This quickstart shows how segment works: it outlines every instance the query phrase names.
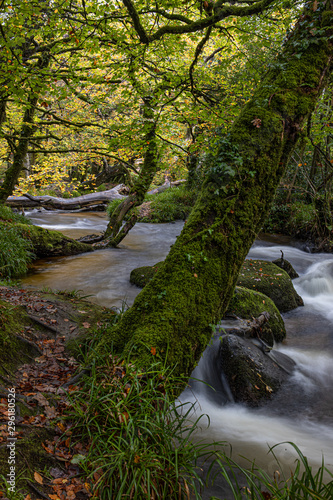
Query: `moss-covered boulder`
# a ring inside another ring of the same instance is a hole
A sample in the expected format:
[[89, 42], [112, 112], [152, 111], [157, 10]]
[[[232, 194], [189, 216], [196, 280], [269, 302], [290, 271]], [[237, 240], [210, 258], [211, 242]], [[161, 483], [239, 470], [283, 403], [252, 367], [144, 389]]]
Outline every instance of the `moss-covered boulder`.
[[297, 273], [290, 262], [282, 257], [280, 258], [275, 260], [271, 262], [276, 265], [280, 268], [284, 270], [288, 274], [291, 279], [294, 279], [299, 277], [298, 273]]
[[[243, 265], [237, 283], [238, 286], [252, 290], [258, 291], [271, 298], [277, 307], [281, 312], [286, 312], [304, 304], [303, 300], [297, 293], [293, 286], [289, 273], [296, 273], [289, 262], [282, 259], [278, 259], [277, 264], [271, 262], [259, 260], [253, 260], [247, 259]], [[130, 277], [130, 282], [138, 287], [143, 288], [154, 276], [158, 269], [164, 262], [160, 262], [152, 266], [145, 266], [132, 270]], [[283, 261], [281, 265], [280, 261]]]
[[242, 267], [238, 278], [237, 285], [246, 288], [258, 291], [270, 297], [281, 312], [286, 312], [304, 304], [302, 299], [297, 293], [287, 272], [277, 266], [271, 262], [247, 259], [244, 263]]
[[268, 323], [264, 324], [260, 333], [260, 337], [271, 346], [274, 340], [276, 342], [282, 342], [286, 336], [286, 332], [284, 322], [279, 311], [272, 300], [265, 295], [259, 292], [240, 287], [236, 287], [233, 297], [229, 305], [226, 315], [236, 316], [243, 319], [250, 319], [254, 317], [258, 317], [262, 312], [267, 311], [270, 316]]
[[131, 283], [141, 288], [143, 288], [154, 276], [158, 269], [163, 263], [163, 261], [158, 263], [153, 266], [145, 266], [137, 268], [131, 271], [130, 278], [130, 283]]
[[48, 230], [37, 226], [22, 224], [16, 224], [16, 228], [19, 230], [23, 237], [32, 242], [32, 251], [37, 258], [41, 258], [55, 256], [60, 256], [75, 255], [81, 253], [94, 251], [90, 245], [77, 241], [65, 236], [60, 232], [52, 230]]
[[220, 363], [221, 368], [226, 377], [235, 401], [246, 403], [251, 406], [258, 406], [261, 401], [265, 400], [277, 391], [293, 372], [295, 365], [294, 361], [283, 353], [272, 351], [266, 353], [259, 349], [251, 340], [241, 338], [235, 335], [224, 335], [221, 339], [221, 343], [219, 355]]

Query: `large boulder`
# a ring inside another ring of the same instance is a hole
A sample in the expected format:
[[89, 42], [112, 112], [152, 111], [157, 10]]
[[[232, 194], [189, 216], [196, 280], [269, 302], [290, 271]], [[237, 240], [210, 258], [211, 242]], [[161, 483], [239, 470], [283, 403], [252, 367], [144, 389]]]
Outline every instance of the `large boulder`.
[[273, 301], [265, 295], [259, 292], [240, 287], [236, 287], [233, 297], [226, 312], [226, 316], [229, 316], [246, 319], [250, 319], [258, 316], [265, 311], [268, 311], [270, 317], [268, 322], [262, 326], [260, 333], [260, 337], [268, 344], [272, 346], [274, 342], [282, 342], [286, 335], [285, 325], [280, 313]]
[[294, 370], [295, 362], [290, 358], [282, 353], [259, 348], [258, 343], [254, 340], [241, 338], [235, 335], [222, 335], [219, 356], [220, 368], [224, 373], [235, 401], [245, 403], [251, 406], [258, 406], [261, 401], [265, 400], [277, 391], [283, 383], [287, 380]]
[[238, 279], [237, 284], [239, 286], [260, 292], [271, 298], [277, 307], [281, 312], [286, 312], [296, 308], [304, 304], [302, 299], [297, 293], [293, 286], [291, 279], [287, 272], [271, 262], [247, 259], [242, 266]]
[[[242, 267], [238, 278], [237, 285], [241, 287], [260, 292], [271, 298], [277, 307], [281, 312], [286, 312], [304, 304], [303, 301], [294, 288], [289, 274], [289, 271], [293, 277], [295, 272], [290, 264], [283, 259], [278, 259], [277, 265], [271, 262], [259, 260], [254, 260], [246, 259]], [[163, 262], [159, 262], [153, 266], [144, 266], [133, 270], [130, 275], [130, 282], [138, 287], [143, 288], [154, 276], [156, 272]]]

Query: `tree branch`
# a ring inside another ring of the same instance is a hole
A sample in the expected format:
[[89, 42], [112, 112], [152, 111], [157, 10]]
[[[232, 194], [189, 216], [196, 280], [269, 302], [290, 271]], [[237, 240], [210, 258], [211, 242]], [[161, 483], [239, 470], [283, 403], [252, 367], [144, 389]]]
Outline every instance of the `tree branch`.
[[140, 21], [140, 18], [136, 10], [132, 1], [130, 0], [123, 0], [123, 3], [127, 9], [128, 12], [133, 22], [134, 27], [136, 31], [139, 36], [140, 41], [145, 44], [149, 44], [149, 38], [144, 29]]

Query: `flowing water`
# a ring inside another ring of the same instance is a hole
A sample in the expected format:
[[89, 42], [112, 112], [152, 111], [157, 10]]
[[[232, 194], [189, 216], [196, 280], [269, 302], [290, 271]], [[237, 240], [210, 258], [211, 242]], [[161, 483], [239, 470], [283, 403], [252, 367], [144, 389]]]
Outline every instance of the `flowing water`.
[[[249, 463], [240, 456], [253, 460], [272, 475], [277, 468], [276, 460], [268, 452], [269, 447], [282, 442], [294, 442], [308, 458], [311, 465], [319, 467], [324, 454], [326, 467], [333, 470], [333, 254], [312, 254], [303, 249], [291, 246], [287, 240], [272, 238], [268, 240], [257, 240], [249, 254], [249, 258], [271, 260], [279, 258], [281, 250], [300, 275], [294, 282], [295, 287], [306, 305], [284, 315], [287, 331], [287, 341], [276, 348], [296, 361], [296, 370], [290, 379], [272, 400], [261, 408], [252, 409], [233, 403], [224, 382], [214, 368], [214, 360], [216, 356], [216, 344], [207, 348], [193, 375], [197, 379], [205, 380], [215, 386], [217, 378], [220, 389], [213, 393], [205, 384], [193, 383], [192, 389], [188, 389], [180, 396], [183, 402], [196, 401], [196, 417], [208, 414], [210, 422], [208, 427], [206, 417], [202, 416], [200, 436], [196, 438], [208, 441], [226, 441], [232, 445], [232, 457], [245, 466]], [[171, 224], [137, 224], [123, 242], [120, 249], [107, 249], [72, 257], [47, 259], [36, 262], [33, 271], [23, 282], [25, 287], [82, 290], [82, 294], [91, 296], [91, 300], [109, 307], [120, 307], [124, 300], [130, 305], [140, 289], [129, 284], [130, 271], [136, 267], [155, 264], [165, 257], [182, 228], [182, 222]], [[49, 212], [34, 212], [29, 215], [34, 223], [47, 228], [57, 229], [75, 238], [84, 235], [103, 231], [106, 226], [106, 216], [99, 213], [72, 214]], [[291, 445], [286, 443], [274, 450], [286, 474], [294, 467], [295, 453]], [[233, 498], [226, 490], [221, 477], [202, 497], [207, 500], [213, 494], [220, 498]], [[228, 403], [221, 405], [222, 400]]]

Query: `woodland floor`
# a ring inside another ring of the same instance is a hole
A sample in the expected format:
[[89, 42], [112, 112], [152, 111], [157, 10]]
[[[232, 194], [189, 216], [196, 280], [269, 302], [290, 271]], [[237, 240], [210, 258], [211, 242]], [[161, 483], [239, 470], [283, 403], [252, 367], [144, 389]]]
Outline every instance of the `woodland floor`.
[[[15, 386], [16, 400], [16, 419], [15, 423], [16, 451], [16, 491], [21, 489], [25, 500], [39, 499], [62, 500], [86, 499], [92, 496], [89, 484], [82, 479], [78, 465], [72, 462], [73, 456], [87, 454], [86, 444], [78, 442], [73, 444], [71, 428], [72, 424], [68, 418], [69, 402], [69, 395], [78, 389], [75, 373], [79, 371], [79, 363], [66, 348], [67, 342], [88, 331], [92, 327], [98, 328], [114, 313], [82, 299], [61, 295], [54, 295], [14, 288], [0, 287], [0, 300], [7, 302], [11, 308], [26, 311], [26, 324], [22, 323], [18, 334], [40, 351], [39, 355], [28, 364], [21, 364], [14, 374], [5, 369], [6, 376], [0, 375], [0, 476], [6, 477], [8, 470], [8, 424], [7, 389]], [[0, 498], [7, 498], [5, 488], [0, 486]]]

